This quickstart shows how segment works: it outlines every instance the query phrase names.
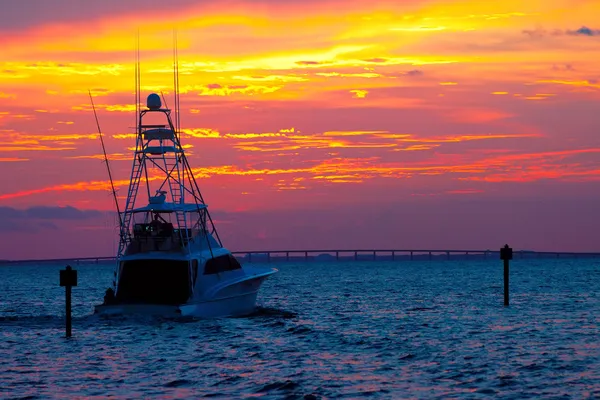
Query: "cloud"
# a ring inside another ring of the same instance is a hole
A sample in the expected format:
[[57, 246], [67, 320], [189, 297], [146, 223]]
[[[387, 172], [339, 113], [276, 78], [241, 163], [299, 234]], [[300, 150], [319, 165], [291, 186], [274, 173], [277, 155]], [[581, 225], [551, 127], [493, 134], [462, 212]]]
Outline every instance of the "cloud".
[[0, 208], [0, 219], [5, 220], [38, 219], [36, 220], [81, 220], [95, 218], [101, 216], [102, 212], [95, 210], [82, 210], [69, 206], [64, 207], [54, 206], [36, 206], [24, 209], [19, 209], [5, 206]]
[[49, 206], [37, 206], [29, 208], [21, 209], [10, 207], [0, 207], [0, 218], [3, 222], [0, 225], [0, 232], [15, 232], [34, 233], [43, 230], [58, 230], [60, 229], [56, 222], [61, 221], [80, 221], [93, 219], [102, 216], [104, 212], [96, 210], [80, 210], [70, 206], [63, 207]]
[[54, 230], [59, 230], [58, 226], [52, 222], [48, 221], [42, 221], [38, 223], [38, 226], [45, 229]]
[[527, 35], [533, 38], [540, 38], [548, 36], [561, 36], [565, 35], [572, 36], [600, 36], [600, 29], [594, 29], [584, 26], [583, 26], [576, 30], [566, 30], [556, 29], [548, 30], [543, 28], [529, 29], [523, 30], [522, 33]]
[[339, 77], [346, 78], [350, 77], [363, 78], [377, 78], [382, 77], [382, 75], [375, 73], [371, 72], [351, 73], [328, 72], [318, 72], [314, 75], [328, 77]]
[[549, 35], [552, 36], [558, 36], [563, 34], [563, 31], [559, 30], [560, 29], [555, 29], [551, 31], [541, 28], [537, 28], [535, 29], [527, 29], [522, 31], [522, 33], [529, 36], [533, 38], [541, 38]]
[[[324, 161], [310, 160], [292, 165], [265, 163], [243, 167], [224, 164], [217, 166], [193, 168], [193, 173], [197, 179], [207, 179], [218, 176], [241, 177], [264, 181], [264, 184], [279, 191], [293, 189], [318, 189], [333, 184], [361, 183], [373, 180], [417, 178], [424, 179], [434, 176], [447, 176], [450, 180], [466, 182], [528, 182], [545, 180], [578, 181], [599, 179], [600, 172], [595, 164], [588, 161], [600, 153], [600, 148], [589, 148], [531, 153], [527, 152], [514, 152], [498, 153], [493, 150], [472, 152], [466, 155], [438, 151], [427, 160], [411, 161], [409, 153], [431, 149], [445, 143], [455, 144], [461, 142], [487, 140], [518, 139], [516, 135], [491, 135], [421, 139], [399, 134], [398, 142], [405, 144], [404, 150], [389, 149], [395, 151], [405, 151], [402, 161], [398, 161], [397, 157], [385, 159], [380, 156], [365, 157], [357, 156], [347, 157], [339, 154], [331, 155], [331, 149], [389, 147], [385, 144], [374, 142], [345, 142], [342, 137], [359, 136], [359, 132], [336, 132], [335, 136], [343, 135], [336, 141], [324, 141], [318, 146], [329, 152], [330, 157]], [[67, 190], [85, 192], [88, 197], [90, 190], [109, 190], [109, 182], [81, 182], [1, 195], [0, 199], [16, 198], [55, 191], [63, 193]], [[64, 221], [69, 217], [76, 222], [80, 212], [89, 213], [81, 216], [81, 221], [87, 215], [92, 216], [94, 212], [74, 210], [57, 210], [50, 207]], [[270, 143], [282, 150], [306, 148], [303, 144], [292, 145], [284, 143]], [[259, 148], [263, 141], [247, 144], [256, 147], [258, 152], [268, 150]], [[115, 187], [125, 187], [129, 181], [115, 181]], [[50, 215], [42, 210], [33, 210], [34, 215]], [[0, 211], [0, 220], [16, 220], [4, 218]], [[150, 176], [152, 182], [160, 176]], [[14, 209], [8, 209], [9, 213], [15, 213]]]
[[450, 120], [461, 123], [489, 123], [495, 121], [502, 120], [515, 117], [515, 115], [501, 110], [491, 109], [481, 107], [472, 107], [469, 109], [454, 109], [445, 113], [446, 117]]
[[364, 98], [367, 96], [368, 92], [367, 90], [361, 90], [357, 89], [355, 90], [351, 90], [348, 92], [353, 93], [353, 98]]
[[320, 62], [316, 61], [297, 61], [296, 64], [301, 65], [317, 65], [321, 64]]
[[[134, 112], [136, 108], [135, 109], [135, 104], [95, 104], [95, 108], [98, 110], [103, 109], [110, 112]], [[70, 107], [74, 111], [80, 111], [91, 112], [92, 108], [90, 104], [82, 104], [80, 105]]]
[[[386, 130], [356, 131], [327, 131], [317, 134], [303, 134], [293, 127], [288, 129], [281, 129], [276, 132], [248, 133], [222, 133], [208, 128], [182, 129], [187, 136], [203, 139], [216, 139], [235, 140], [233, 147], [239, 150], [250, 152], [274, 152], [290, 150], [306, 151], [310, 149], [327, 149], [336, 148], [340, 149], [367, 148], [377, 149], [388, 148], [392, 151], [402, 151], [427, 150], [445, 143], [454, 143], [485, 140], [537, 138], [538, 134], [496, 134], [474, 135], [453, 135], [421, 137], [404, 133], [394, 133]], [[472, 113], [452, 114], [453, 117], [468, 122], [487, 122], [491, 120], [506, 118], [512, 115], [499, 114], [493, 110], [477, 110]], [[353, 90], [355, 97], [367, 94], [360, 90]], [[359, 136], [360, 140], [348, 140]], [[406, 143], [410, 147], [403, 147]]]
[[198, 95], [203, 96], [230, 96], [235, 94], [242, 95], [247, 95], [266, 94], [275, 92], [281, 89], [282, 86], [249, 85], [233, 85], [225, 86], [215, 83], [213, 84], [209, 84], [203, 87], [198, 88]]
[[0, 162], [16, 162], [25, 161], [29, 161], [29, 159], [28, 158], [10, 157], [0, 157]]
[[558, 71], [575, 71], [574, 67], [570, 64], [554, 64], [552, 68], [553, 70]]
[[[44, 151], [58, 151], [73, 150], [77, 148], [74, 145], [74, 141], [83, 140], [92, 140], [97, 139], [98, 134], [60, 134], [52, 135], [36, 134], [36, 135], [17, 132], [10, 130], [0, 131], [4, 134], [0, 138], [0, 149], [4, 152], [15, 152]], [[72, 125], [72, 122], [57, 121], [57, 123]], [[18, 158], [13, 157], [8, 160], [16, 161]]]
[[362, 60], [363, 61], [371, 63], [384, 63], [388, 61], [387, 58], [383, 58], [377, 57], [375, 58], [374, 58]]
[[560, 80], [553, 79], [549, 80], [542, 80], [536, 81], [536, 83], [547, 84], [551, 84], [564, 85], [580, 87], [600, 88], [600, 85], [597, 80], [593, 79], [585, 80]]
[[600, 35], [600, 29], [592, 29], [585, 26], [583, 26], [575, 31], [569, 30], [568, 29], [565, 33], [568, 35], [577, 36], [596, 36]]
[[406, 71], [405, 75], [412, 76], [421, 76], [423, 75], [423, 71], [419, 70], [411, 70], [407, 72]]
[[[149, 8], [154, 10], [158, 9], [162, 12], [166, 12], [170, 7], [161, 1], [153, 0], [129, 0], [125, 2], [116, 0], [107, 0], [99, 2], [87, 2], [78, 4], [74, 4], [66, 0], [57, 0], [51, 3], [44, 0], [29, 0], [27, 3], [15, 2], [9, 6], [3, 7], [2, 29], [4, 30], [28, 27], [32, 27], [52, 21], [58, 24], [67, 24], [74, 21], [80, 21], [83, 15], [92, 15], [96, 17], [109, 17], [118, 13], [131, 12], [131, 10]], [[191, 6], [197, 4], [198, 0], [178, 0], [178, 7], [182, 7]]]
[[95, 64], [97, 65], [82, 63], [66, 63], [46, 62], [24, 63], [7, 62], [2, 65], [8, 67], [10, 71], [20, 72], [26, 76], [34, 72], [42, 75], [69, 76], [86, 75], [90, 76], [106, 74], [113, 76], [120, 75], [123, 71], [125, 67], [119, 64]]
[[308, 81], [309, 79], [303, 76], [299, 76], [292, 74], [288, 74], [286, 75], [235, 75], [231, 78], [235, 80], [252, 81], [270, 81], [293, 82], [297, 82]]
[[[115, 153], [107, 154], [108, 161], [126, 161], [131, 162], [131, 154]], [[83, 155], [71, 156], [63, 157], [66, 159], [95, 159], [104, 161], [105, 159], [104, 154], [90, 154], [88, 155]]]

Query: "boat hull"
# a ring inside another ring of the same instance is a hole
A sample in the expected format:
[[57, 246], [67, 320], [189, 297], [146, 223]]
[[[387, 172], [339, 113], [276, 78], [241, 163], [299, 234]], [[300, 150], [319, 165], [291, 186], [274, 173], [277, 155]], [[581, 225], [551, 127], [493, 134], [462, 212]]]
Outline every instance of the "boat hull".
[[169, 318], [173, 318], [181, 316], [179, 310], [179, 306], [175, 305], [141, 304], [112, 304], [108, 305], [103, 304], [95, 306], [95, 314], [109, 316], [130, 315], [159, 316]]
[[95, 313], [101, 315], [145, 315], [165, 317], [169, 318], [184, 317], [207, 318], [234, 317], [247, 315], [253, 313], [256, 309], [256, 302], [259, 288], [268, 275], [264, 275], [225, 285], [210, 299], [198, 301], [191, 301], [184, 304], [176, 305], [146, 304], [104, 304], [95, 306]]
[[183, 304], [179, 308], [181, 316], [185, 316], [203, 318], [231, 317], [247, 315], [253, 313], [256, 309], [256, 301], [258, 292], [239, 294], [233, 297], [217, 299], [209, 301], [203, 302]]

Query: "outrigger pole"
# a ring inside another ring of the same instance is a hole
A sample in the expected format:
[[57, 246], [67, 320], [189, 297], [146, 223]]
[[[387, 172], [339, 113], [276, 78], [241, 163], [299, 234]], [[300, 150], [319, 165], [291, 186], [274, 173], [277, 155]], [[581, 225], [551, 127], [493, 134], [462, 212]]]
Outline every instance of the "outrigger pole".
[[[100, 126], [92, 96], [90, 90], [88, 90], [89, 95], [96, 122], [99, 135], [102, 147], [104, 159], [106, 165], [111, 186], [111, 188], [116, 207], [117, 212], [119, 220], [119, 226], [122, 227], [122, 221], [120, 209], [112, 176], [106, 151]], [[120, 234], [123, 235], [122, 231]]]
[[[177, 30], [173, 29], [173, 73], [174, 79], [173, 83], [174, 97], [175, 123], [175, 138], [177, 143], [181, 148], [180, 135], [180, 99], [179, 76], [178, 45]], [[204, 201], [197, 183], [193, 177], [192, 169], [184, 153], [181, 159], [183, 166], [183, 179], [185, 182], [185, 176], [187, 171], [187, 177], [190, 184], [190, 189], [193, 194], [196, 205], [198, 208], [198, 199], [204, 204]], [[212, 220], [210, 213], [206, 210], [206, 215], [213, 228], [218, 243], [222, 246], [221, 240]], [[211, 254], [211, 257], [214, 257], [211, 245], [207, 235], [205, 235], [208, 248]], [[202, 228], [207, 231], [206, 221], [203, 221]]]

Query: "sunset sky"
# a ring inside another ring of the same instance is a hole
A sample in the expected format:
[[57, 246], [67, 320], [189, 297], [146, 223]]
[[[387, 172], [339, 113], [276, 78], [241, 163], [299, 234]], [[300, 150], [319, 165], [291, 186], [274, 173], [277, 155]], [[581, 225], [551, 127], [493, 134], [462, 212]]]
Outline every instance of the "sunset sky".
[[161, 90], [172, 105], [172, 31], [177, 29], [180, 71], [182, 141], [189, 146], [188, 155], [225, 245], [232, 250], [265, 250], [346, 248], [497, 249], [506, 242], [516, 249], [577, 251], [599, 251], [600, 187], [600, 2], [590, 0], [466, 1], [422, 0], [386, 1], [272, 0], [254, 1], [142, 0], [87, 2], [33, 0], [0, 2], [0, 259], [114, 255], [116, 248], [116, 218], [87, 89], [93, 93], [120, 197], [126, 195], [134, 142], [134, 76], [136, 35], [140, 34], [142, 97]]

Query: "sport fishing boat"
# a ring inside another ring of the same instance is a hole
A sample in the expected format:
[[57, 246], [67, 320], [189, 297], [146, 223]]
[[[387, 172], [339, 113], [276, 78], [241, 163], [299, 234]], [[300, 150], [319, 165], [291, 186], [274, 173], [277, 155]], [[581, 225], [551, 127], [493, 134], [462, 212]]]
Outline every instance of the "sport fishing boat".
[[[121, 213], [115, 196], [120, 225], [120, 238], [113, 287], [107, 290], [103, 304], [94, 307], [97, 314], [150, 314], [164, 316], [219, 317], [247, 315], [255, 310], [258, 291], [264, 279], [278, 271], [273, 268], [261, 268], [241, 265], [228, 249], [223, 246], [200, 191], [180, 140], [178, 102], [175, 97], [175, 126], [172, 119], [171, 110], [163, 107], [160, 96], [154, 93], [148, 96], [145, 110], [138, 104], [136, 112], [136, 144], [130, 181], [124, 211]], [[147, 196], [147, 201], [139, 205], [139, 198]], [[139, 88], [136, 96], [139, 100]]]

